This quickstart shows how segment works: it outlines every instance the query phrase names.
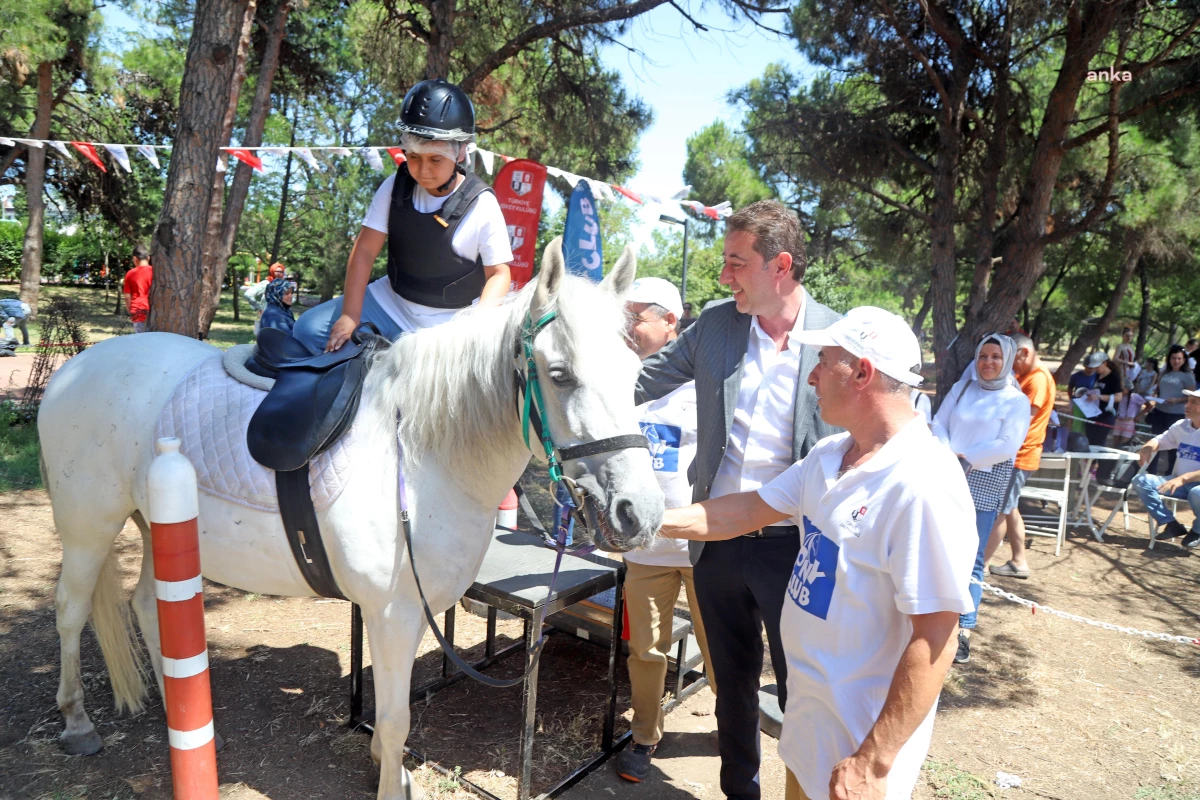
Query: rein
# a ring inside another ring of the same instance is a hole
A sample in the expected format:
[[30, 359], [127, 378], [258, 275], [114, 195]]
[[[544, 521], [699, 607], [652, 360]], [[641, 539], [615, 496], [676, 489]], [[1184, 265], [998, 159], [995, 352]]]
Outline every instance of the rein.
[[[565, 489], [566, 499], [560, 505], [563, 511], [553, 537], [542, 525], [524, 492], [518, 490], [521, 507], [547, 544], [556, 550], [555, 563], [548, 586], [547, 597], [538, 610], [533, 629], [539, 633], [539, 639], [527, 651], [527, 668], [517, 678], [497, 679], [481, 673], [456, 653], [453, 646], [443, 635], [427, 602], [416, 567], [403, 466], [403, 445], [397, 434], [398, 458], [397, 464], [400, 516], [413, 575], [426, 619], [445, 655], [458, 669], [476, 681], [495, 688], [508, 688], [521, 684], [537, 664], [548, 637], [543, 631], [546, 612], [552, 598], [564, 554], [585, 555], [595, 549], [592, 543], [568, 551], [567, 542], [572, 536], [576, 523], [588, 529], [584, 508], [586, 493], [573, 479], [563, 474], [562, 467], [564, 462], [599, 454], [633, 448], [650, 447], [643, 434], [619, 435], [563, 448], [555, 448], [544, 414], [545, 405], [537, 375], [532, 342], [537, 334], [557, 318], [556, 312], [548, 312], [535, 323], [528, 312], [522, 330], [514, 367], [517, 409], [520, 414], [524, 441], [530, 447], [530, 428], [534, 429], [544, 449], [552, 482]], [[496, 526], [510, 532], [514, 529]]]

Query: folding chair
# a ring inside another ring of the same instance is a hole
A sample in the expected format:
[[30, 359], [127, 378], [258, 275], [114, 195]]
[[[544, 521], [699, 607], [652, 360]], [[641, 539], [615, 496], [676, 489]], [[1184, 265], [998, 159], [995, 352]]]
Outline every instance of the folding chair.
[[[1066, 455], [1042, 453], [1039, 469], [1031, 475], [1019, 495], [1024, 499], [1057, 504], [1059, 511], [1057, 517], [1045, 514], [1036, 514], [1022, 515], [1025, 521], [1027, 534], [1052, 537], [1056, 538], [1055, 556], [1059, 555], [1066, 535], [1070, 481], [1071, 477], [1070, 460]], [[1051, 473], [1059, 470], [1063, 471], [1061, 479]], [[1056, 523], [1053, 528], [1040, 523]]]

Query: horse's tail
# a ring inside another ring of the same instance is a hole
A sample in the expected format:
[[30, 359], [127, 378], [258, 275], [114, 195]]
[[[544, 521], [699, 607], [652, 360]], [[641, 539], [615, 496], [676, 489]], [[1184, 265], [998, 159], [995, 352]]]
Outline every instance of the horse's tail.
[[140, 648], [136, 645], [128, 600], [123, 595], [116, 547], [109, 551], [102, 568], [92, 598], [91, 623], [99, 641], [109, 674], [117, 710], [126, 708], [135, 713], [142, 711], [146, 692], [146, 669]]

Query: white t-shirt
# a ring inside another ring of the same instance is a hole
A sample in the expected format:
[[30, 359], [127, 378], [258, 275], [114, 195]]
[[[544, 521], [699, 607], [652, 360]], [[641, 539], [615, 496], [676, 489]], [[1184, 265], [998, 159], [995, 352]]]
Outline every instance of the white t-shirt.
[[[452, 248], [455, 253], [470, 260], [481, 259], [486, 266], [509, 263], [513, 258], [507, 227], [495, 194], [484, 192], [477, 199], [461, 220], [452, 240]], [[395, 293], [386, 276], [371, 283], [369, 289], [376, 300], [402, 329], [411, 331], [440, 324], [452, 318], [458, 309], [435, 308], [412, 302]], [[362, 226], [387, 234], [392, 191], [395, 181], [394, 173], [384, 181], [376, 192]], [[418, 185], [413, 191], [413, 205], [418, 212], [427, 214], [439, 211], [453, 193], [437, 198]]]
[[1200, 431], [1192, 425], [1190, 420], [1185, 418], [1169, 426], [1167, 431], [1157, 436], [1153, 440], [1159, 450], [1178, 450], [1173, 476], [1177, 476], [1190, 472], [1200, 470]]
[[[773, 339], [761, 328], [757, 315], [752, 318], [738, 397], [725, 453], [713, 482], [710, 497], [756, 490], [771, 481], [791, 465], [795, 402], [801, 346], [794, 338], [802, 331], [805, 308], [802, 304], [793, 329], [788, 334], [788, 347], [777, 353]], [[797, 520], [790, 520], [790, 524], [798, 525]]]
[[[833, 766], [856, 751], [881, 713], [896, 667], [913, 634], [910, 615], [973, 610], [968, 585], [977, 546], [974, 505], [962, 470], [955, 456], [932, 435], [921, 416], [917, 416], [863, 465], [837, 478], [844, 454], [852, 444], [848, 432], [825, 438], [807, 456], [758, 492], [764, 501], [777, 511], [802, 517], [803, 541], [781, 617], [781, 637], [787, 662], [787, 705], [778, 751], [808, 797], [826, 797]], [[888, 800], [910, 797], [929, 746], [937, 703], [899, 753], [888, 778]]]
[[[666, 508], [678, 508], [692, 503], [692, 488], [688, 481], [688, 470], [696, 455], [697, 445], [697, 419], [695, 382], [687, 382], [663, 397], [637, 407], [639, 424], [650, 443], [652, 462], [656, 477], [664, 494]], [[649, 548], [627, 552], [624, 556], [626, 560], [647, 565], [668, 567], [691, 568], [687, 540], [657, 537]]]

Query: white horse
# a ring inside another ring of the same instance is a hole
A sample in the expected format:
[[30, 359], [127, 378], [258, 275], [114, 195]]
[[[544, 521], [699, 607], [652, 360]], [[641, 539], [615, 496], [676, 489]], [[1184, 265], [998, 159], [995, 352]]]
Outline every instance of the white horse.
[[[632, 392], [640, 364], [624, 339], [626, 320], [621, 299], [637, 269], [630, 249], [600, 285], [566, 275], [558, 242], [546, 250], [539, 279], [499, 307], [468, 309], [443, 326], [406, 336], [378, 356], [364, 389], [363, 414], [374, 432], [365, 451], [355, 450], [355, 478], [318, 518], [335, 581], [348, 598], [362, 607], [373, 660], [377, 718], [371, 753], [382, 765], [378, 798], [392, 800], [419, 795], [401, 761], [408, 731], [411, 667], [426, 626], [399, 522], [397, 480], [397, 411], [416, 560], [429, 604], [435, 614], [455, 604], [476, 577], [489, 543], [498, 505], [531, 459], [514, 406], [516, 354], [523, 323], [555, 310], [557, 318], [534, 337], [534, 354], [552, 439], [559, 448], [638, 432]], [[80, 673], [80, 635], [90, 614], [111, 676], [117, 708], [141, 709], [145, 688], [119, 580], [113, 541], [131, 516], [142, 532], [144, 556], [132, 603], [161, 691], [163, 682], [148, 515], [147, 472], [154, 453], [155, 423], [175, 387], [194, 365], [218, 352], [211, 346], [182, 336], [149, 333], [106, 340], [69, 360], [49, 382], [38, 417], [43, 474], [64, 553], [56, 597], [57, 626], [61, 641], [61, 671], [57, 702], [66, 722], [60, 743], [69, 754], [92, 754], [103, 746], [85, 710]], [[279, 517], [202, 493], [198, 510], [203, 576], [257, 594], [313, 596], [295, 563]], [[646, 450], [628, 449], [570, 461], [564, 471], [586, 489], [601, 548], [623, 550], [648, 545], [660, 524], [663, 502]], [[536, 438], [530, 437], [535, 456], [544, 457]]]

